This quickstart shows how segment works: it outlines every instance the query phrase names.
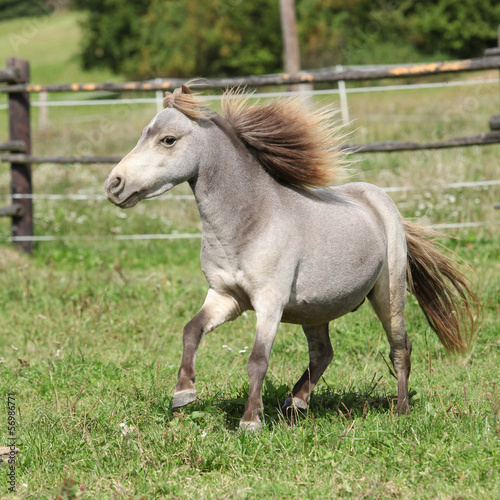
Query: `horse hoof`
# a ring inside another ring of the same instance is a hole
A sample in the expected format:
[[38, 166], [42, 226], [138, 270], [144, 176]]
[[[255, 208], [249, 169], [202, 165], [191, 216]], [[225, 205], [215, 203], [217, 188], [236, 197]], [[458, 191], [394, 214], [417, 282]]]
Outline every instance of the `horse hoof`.
[[185, 390], [178, 392], [174, 393], [174, 398], [172, 408], [177, 408], [185, 406], [193, 402], [197, 399], [197, 390], [187, 389], [189, 390]]
[[260, 434], [260, 433], [262, 429], [262, 424], [259, 422], [248, 422], [240, 421], [239, 426], [239, 433], [242, 434], [251, 434], [255, 435]]
[[302, 411], [306, 411], [307, 409], [307, 403], [305, 403], [302, 399], [296, 398], [288, 397], [285, 402], [282, 408], [282, 413], [287, 413], [292, 410], [296, 411], [298, 410]]

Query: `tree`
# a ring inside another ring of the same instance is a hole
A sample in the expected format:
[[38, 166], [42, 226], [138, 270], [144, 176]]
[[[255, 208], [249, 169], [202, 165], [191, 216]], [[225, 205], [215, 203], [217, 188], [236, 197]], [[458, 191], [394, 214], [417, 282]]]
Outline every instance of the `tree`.
[[238, 0], [218, 0], [214, 2], [174, 0], [143, 0], [132, 2], [120, 0], [76, 0], [77, 7], [87, 9], [89, 13], [83, 25], [85, 34], [82, 58], [85, 68], [103, 66], [132, 78], [150, 78], [154, 76], [186, 77], [196, 75], [209, 76], [248, 73], [259, 74], [281, 70], [281, 36], [279, 26], [279, 9], [275, 0], [255, 0], [251, 2], [242, 2]]
[[480, 57], [486, 47], [496, 46], [497, 28], [500, 21], [500, 3], [496, 0], [362, 0], [298, 0], [298, 20], [301, 38], [302, 60], [311, 67], [315, 67], [335, 64], [390, 63], [418, 58], [441, 57]]
[[500, 21], [500, 3], [496, 0], [440, 0], [436, 2], [429, 0], [425, 0], [415, 3], [413, 8], [408, 9], [408, 17], [412, 41], [418, 49], [427, 54], [432, 54], [437, 46], [446, 52], [453, 56], [462, 58], [480, 56], [486, 48], [496, 46], [497, 32]]
[[114, 73], [121, 73], [131, 77], [139, 74], [138, 69], [141, 63], [141, 46], [140, 42], [145, 24], [145, 19], [152, 0], [136, 0], [132, 2], [121, 0], [74, 0], [75, 7], [87, 10], [87, 17], [82, 23], [84, 35], [81, 55], [83, 67], [87, 69], [98, 67], [110, 68]]
[[[134, 0], [73, 0], [74, 4], [88, 12], [84, 27], [82, 59], [85, 68], [103, 66], [131, 78], [214, 76], [269, 73], [282, 71], [282, 43], [278, 0], [272, 0]], [[358, 64], [410, 62], [429, 58], [472, 57], [480, 56], [486, 47], [496, 45], [497, 24], [500, 20], [500, 2], [495, 0], [350, 0], [296, 0], [297, 20], [303, 69], [343, 64]]]

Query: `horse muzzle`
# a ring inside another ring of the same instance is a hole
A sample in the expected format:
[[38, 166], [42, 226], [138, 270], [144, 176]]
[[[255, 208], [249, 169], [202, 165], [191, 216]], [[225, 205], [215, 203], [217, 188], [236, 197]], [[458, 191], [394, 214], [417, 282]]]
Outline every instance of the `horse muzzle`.
[[140, 192], [136, 190], [125, 189], [126, 185], [125, 180], [121, 177], [112, 173], [111, 172], [104, 185], [105, 190], [108, 200], [121, 208], [130, 208], [137, 204], [141, 199]]

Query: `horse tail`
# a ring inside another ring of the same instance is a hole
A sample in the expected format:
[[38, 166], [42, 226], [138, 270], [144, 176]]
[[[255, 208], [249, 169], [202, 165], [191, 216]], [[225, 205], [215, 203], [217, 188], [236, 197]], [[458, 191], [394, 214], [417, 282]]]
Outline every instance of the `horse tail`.
[[467, 351], [474, 333], [480, 301], [474, 292], [469, 287], [468, 280], [455, 266], [452, 260], [439, 250], [445, 248], [433, 239], [440, 234], [403, 219], [404, 230], [407, 244], [407, 281], [410, 292], [415, 296], [429, 323], [446, 349], [450, 351], [461, 352]]

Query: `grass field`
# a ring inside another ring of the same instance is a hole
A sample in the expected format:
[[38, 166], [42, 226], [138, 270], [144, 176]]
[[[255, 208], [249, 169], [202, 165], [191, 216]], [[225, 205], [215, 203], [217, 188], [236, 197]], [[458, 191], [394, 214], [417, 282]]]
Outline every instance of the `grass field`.
[[59, 83], [115, 80], [119, 79], [110, 72], [103, 70], [83, 71], [80, 66], [78, 53], [81, 37], [81, 32], [79, 24], [82, 14], [75, 12], [57, 11], [54, 15], [35, 18], [23, 18], [0, 22], [0, 39], [2, 43], [0, 47], [0, 64], [3, 68], [7, 57], [17, 57], [29, 59], [31, 69], [31, 81], [39, 83]]
[[389, 375], [380, 354], [388, 352], [382, 329], [368, 306], [336, 322], [331, 334], [336, 357], [315, 392], [308, 417], [292, 425], [282, 419], [277, 409], [308, 359], [304, 340], [299, 328], [283, 324], [275, 344], [265, 389], [265, 427], [259, 439], [235, 435], [248, 388], [245, 364], [252, 343], [254, 320], [252, 313], [206, 337], [198, 355], [199, 401], [179, 412], [170, 409], [180, 356], [182, 328], [204, 299], [205, 283], [197, 264], [198, 242], [140, 243], [38, 251], [32, 260], [3, 249], [1, 274], [2, 320], [2, 393], [15, 392], [18, 411], [17, 430], [21, 448], [17, 478], [20, 497], [53, 498], [58, 491], [62, 498], [152, 497], [205, 498], [268, 496], [279, 498], [371, 497], [382, 498], [497, 498], [500, 486], [498, 473], [500, 420], [498, 373], [500, 344], [498, 340], [498, 241], [472, 240], [473, 245], [460, 248], [465, 259], [482, 264], [480, 278], [485, 319], [470, 355], [459, 358], [445, 354], [411, 298], [407, 308], [408, 330], [414, 344], [413, 367], [410, 389], [415, 391], [411, 417], [398, 418], [385, 398], [395, 394], [395, 382]]
[[[499, 199], [498, 187], [434, 189], [442, 183], [497, 179], [499, 146], [442, 151], [359, 156], [350, 173], [350, 180], [364, 180], [383, 186], [410, 186], [415, 190], [391, 193], [403, 214], [422, 223], [489, 222], [480, 228], [452, 230], [443, 243], [476, 269], [467, 271], [484, 304], [481, 325], [469, 354], [460, 357], [446, 354], [411, 296], [406, 308], [407, 330], [413, 344], [411, 386], [412, 415], [398, 418], [393, 408], [396, 385], [383, 362], [389, 348], [380, 324], [368, 305], [330, 325], [335, 358], [314, 392], [308, 414], [294, 423], [283, 419], [278, 409], [307, 363], [306, 341], [298, 326], [282, 325], [275, 343], [264, 392], [264, 428], [259, 438], [235, 433], [249, 389], [245, 365], [253, 343], [255, 316], [251, 313], [205, 337], [198, 354], [198, 401], [180, 411], [170, 409], [182, 348], [182, 328], [202, 304], [207, 288], [199, 263], [199, 240], [118, 242], [109, 238], [119, 234], [197, 232], [201, 228], [193, 201], [155, 200], [124, 212], [106, 202], [41, 200], [35, 202], [35, 234], [72, 237], [60, 241], [37, 243], [32, 258], [14, 252], [5, 240], [10, 232], [9, 220], [0, 220], [0, 387], [5, 409], [9, 393], [15, 393], [19, 456], [16, 474], [17, 498], [342, 498], [495, 499], [500, 497], [500, 337], [499, 333], [500, 239], [493, 202]], [[434, 140], [486, 131], [489, 116], [500, 108], [498, 85], [350, 96], [352, 143], [386, 139]], [[154, 106], [105, 107], [50, 109], [51, 128], [38, 131], [36, 109], [33, 113], [33, 150], [39, 154], [120, 154], [128, 152], [154, 113]], [[36, 193], [100, 194], [110, 165], [43, 165], [33, 167]], [[0, 196], [9, 194], [8, 164], [0, 166]], [[7, 411], [0, 412], [0, 445], [7, 444]], [[6, 469], [0, 469], [0, 498], [8, 495]], [[64, 50], [49, 59], [58, 67], [64, 66]], [[4, 23], [0, 23], [0, 42], [5, 41]], [[64, 75], [67, 80], [84, 80], [75, 74]], [[177, 187], [175, 193], [189, 193], [187, 186]], [[5, 119], [0, 125], [0, 138], [6, 131]], [[63, 23], [66, 13], [54, 19]]]

